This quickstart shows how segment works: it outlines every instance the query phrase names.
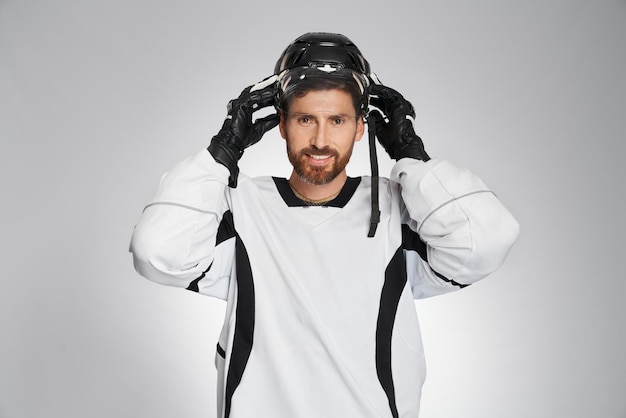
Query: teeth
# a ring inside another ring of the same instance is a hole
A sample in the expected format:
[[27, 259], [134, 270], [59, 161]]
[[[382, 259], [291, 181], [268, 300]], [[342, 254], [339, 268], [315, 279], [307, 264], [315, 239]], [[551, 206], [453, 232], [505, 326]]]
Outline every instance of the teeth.
[[310, 157], [317, 160], [320, 160], [329, 158], [329, 156], [315, 155], [311, 155]]

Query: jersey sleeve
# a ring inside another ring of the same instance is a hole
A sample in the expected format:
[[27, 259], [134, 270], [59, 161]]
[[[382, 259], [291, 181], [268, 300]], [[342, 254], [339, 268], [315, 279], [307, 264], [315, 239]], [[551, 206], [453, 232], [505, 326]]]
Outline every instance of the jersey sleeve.
[[407, 274], [415, 299], [423, 298], [445, 293], [465, 287], [491, 274], [503, 263], [519, 233], [519, 224], [496, 196], [479, 178], [465, 169], [458, 168], [446, 161], [433, 159], [427, 162], [406, 158], [397, 162], [392, 170], [391, 179], [400, 185], [403, 225], [403, 245], [407, 266]]
[[208, 151], [204, 148], [179, 163], [162, 177], [156, 195], [145, 208], [132, 233], [130, 248], [135, 268], [139, 274], [150, 280], [164, 285], [180, 287], [223, 299], [227, 298], [228, 284], [234, 257], [234, 230], [229, 209], [228, 169], [215, 161]]

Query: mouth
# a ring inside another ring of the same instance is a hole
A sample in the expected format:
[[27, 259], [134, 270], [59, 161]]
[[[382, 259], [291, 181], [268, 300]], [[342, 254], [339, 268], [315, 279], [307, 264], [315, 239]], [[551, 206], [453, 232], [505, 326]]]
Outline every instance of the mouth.
[[315, 165], [324, 165], [331, 161], [334, 156], [335, 155], [330, 154], [322, 155], [316, 154], [312, 154], [306, 153], [308, 154], [305, 154], [310, 164]]
[[329, 161], [334, 156], [331, 154], [311, 154], [307, 153], [306, 155], [309, 160], [314, 164], [323, 164]]
[[305, 157], [307, 162], [312, 166], [316, 166], [318, 167], [323, 166], [332, 162], [334, 158], [338, 157], [338, 153], [334, 150], [329, 147], [320, 148], [314, 147], [309, 147], [302, 150], [301, 153]]

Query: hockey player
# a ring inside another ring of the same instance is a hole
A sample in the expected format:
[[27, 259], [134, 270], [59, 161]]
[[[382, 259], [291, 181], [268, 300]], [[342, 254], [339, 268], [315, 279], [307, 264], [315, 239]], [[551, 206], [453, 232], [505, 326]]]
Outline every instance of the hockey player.
[[[145, 209], [132, 235], [131, 246], [136, 271], [150, 280], [226, 300], [226, 316], [215, 354], [218, 373], [218, 416], [230, 418], [417, 417], [426, 369], [414, 299], [434, 296], [468, 286], [500, 267], [519, 233], [516, 221], [480, 178], [445, 161], [429, 157], [413, 128], [414, 108], [400, 93], [380, 83], [355, 45], [344, 35], [308, 32], [290, 44], [279, 59], [273, 76], [245, 90], [229, 104], [226, 121], [207, 147], [179, 163], [163, 177], [155, 197]], [[265, 132], [278, 126], [294, 171], [288, 179], [271, 177], [250, 178], [239, 172], [238, 163], [245, 149], [259, 141]], [[355, 142], [363, 137], [366, 122], [395, 163], [389, 178], [377, 176], [374, 157], [373, 176], [348, 177], [345, 170]], [[253, 122], [253, 111], [275, 105], [277, 112]]]

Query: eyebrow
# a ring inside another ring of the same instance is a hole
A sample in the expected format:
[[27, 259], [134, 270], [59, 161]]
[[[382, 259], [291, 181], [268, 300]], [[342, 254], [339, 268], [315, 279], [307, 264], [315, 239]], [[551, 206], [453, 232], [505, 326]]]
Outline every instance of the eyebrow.
[[[357, 118], [357, 116], [355, 115], [347, 114], [343, 113], [339, 113], [337, 114], [331, 114], [327, 117], [330, 118], [335, 118], [339, 117], [346, 118]], [[313, 114], [301, 112], [287, 112], [288, 115], [293, 116], [304, 116], [312, 118], [316, 118], [317, 117]]]

